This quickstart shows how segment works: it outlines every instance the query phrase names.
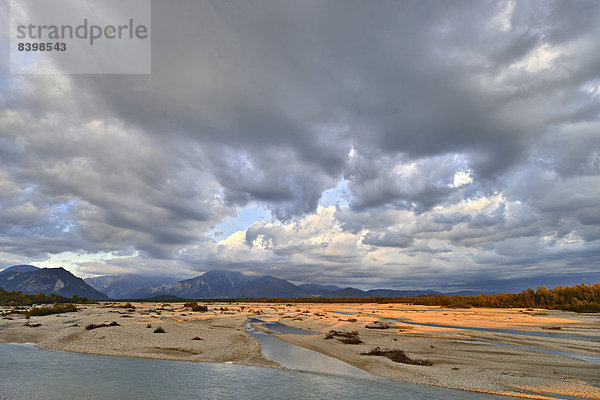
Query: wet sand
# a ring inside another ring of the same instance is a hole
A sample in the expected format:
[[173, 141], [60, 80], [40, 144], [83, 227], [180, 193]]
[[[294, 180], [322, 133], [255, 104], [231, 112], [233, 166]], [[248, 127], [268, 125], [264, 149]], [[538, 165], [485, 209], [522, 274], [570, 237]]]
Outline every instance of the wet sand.
[[[14, 314], [0, 320], [0, 342], [32, 342], [42, 348], [99, 354], [210, 362], [225, 362], [274, 368], [283, 368], [262, 355], [259, 343], [244, 331], [246, 322], [253, 317], [311, 331], [317, 335], [275, 334], [280, 339], [336, 358], [376, 375], [418, 383], [480, 392], [504, 394], [528, 398], [562, 398], [566, 395], [600, 400], [600, 364], [564, 356], [508, 346], [523, 346], [550, 351], [557, 351], [600, 359], [600, 316], [596, 314], [578, 314], [559, 311], [512, 309], [453, 309], [395, 304], [312, 304], [210, 303], [208, 313], [191, 312], [180, 303], [132, 303], [136, 308], [131, 310], [105, 304], [80, 306], [80, 312], [30, 318], [30, 325], [40, 323], [39, 327], [22, 326], [28, 321], [22, 316]], [[406, 319], [411, 322], [546, 333], [570, 334], [579, 336], [556, 338], [404, 324], [389, 318]], [[430, 361], [431, 366], [396, 363], [384, 357], [361, 355], [375, 347], [403, 350], [412, 359]], [[357, 331], [362, 344], [345, 344], [335, 339], [324, 339], [330, 330], [343, 331]], [[114, 322], [120, 325], [87, 330], [86, 325]], [[377, 320], [390, 326], [386, 329], [369, 329]], [[153, 333], [158, 326], [163, 327], [166, 333]], [[260, 324], [254, 324], [257, 329], [266, 329]], [[587, 336], [589, 340], [579, 340], [580, 336]]]

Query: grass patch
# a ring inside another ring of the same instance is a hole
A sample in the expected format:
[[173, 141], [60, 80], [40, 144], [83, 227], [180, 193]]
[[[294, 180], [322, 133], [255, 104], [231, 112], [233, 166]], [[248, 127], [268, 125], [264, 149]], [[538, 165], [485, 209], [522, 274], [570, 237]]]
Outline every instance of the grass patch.
[[376, 347], [368, 352], [362, 353], [360, 355], [381, 356], [386, 357], [395, 362], [400, 363], [414, 365], [429, 366], [433, 365], [430, 361], [424, 360], [414, 360], [408, 357], [402, 350], [394, 349], [381, 349], [380, 347]]
[[91, 330], [104, 327], [120, 326], [120, 324], [115, 321], [111, 322], [113, 323], [108, 324], [104, 323], [100, 324], [91, 324], [85, 327], [86, 330]]

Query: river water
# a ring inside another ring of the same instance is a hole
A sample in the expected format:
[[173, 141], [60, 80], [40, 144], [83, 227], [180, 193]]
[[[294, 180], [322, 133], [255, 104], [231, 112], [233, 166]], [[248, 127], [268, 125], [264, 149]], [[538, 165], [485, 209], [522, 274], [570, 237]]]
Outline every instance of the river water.
[[136, 399], [282, 399], [400, 399], [464, 400], [509, 398], [413, 384], [382, 378], [368, 374], [348, 376], [287, 370], [279, 370], [235, 365], [104, 356], [38, 349], [30, 345], [9, 343], [0, 345], [0, 399], [57, 400], [83, 399], [89, 400]]

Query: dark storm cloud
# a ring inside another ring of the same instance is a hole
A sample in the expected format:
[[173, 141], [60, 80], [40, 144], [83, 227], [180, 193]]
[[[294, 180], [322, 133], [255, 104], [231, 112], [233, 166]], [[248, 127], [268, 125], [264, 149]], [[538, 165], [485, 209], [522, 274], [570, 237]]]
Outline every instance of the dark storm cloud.
[[[521, 265], [562, 260], [581, 245], [581, 268], [593, 268], [593, 249], [600, 237], [600, 143], [598, 113], [600, 106], [600, 5], [592, 1], [470, 2], [380, 1], [375, 5], [362, 1], [315, 0], [298, 2], [266, 0], [209, 2], [177, 0], [152, 2], [152, 75], [8, 76], [5, 64], [0, 67], [0, 208], [1, 254], [6, 260], [39, 258], [64, 251], [135, 251], [150, 265], [160, 265], [156, 260], [178, 260], [177, 268], [206, 269], [217, 266], [247, 271], [250, 267], [280, 276], [318, 278], [370, 277], [370, 283], [401, 278], [408, 282], [448, 270], [473, 278], [487, 274], [486, 265], [504, 265], [512, 275], [511, 259]], [[238, 239], [219, 244], [206, 239], [204, 234], [241, 207], [256, 204], [270, 209], [274, 221], [253, 225]], [[324, 191], [337, 186], [342, 178], [348, 186], [350, 206], [328, 214], [316, 209]], [[377, 250], [380, 264], [362, 265]], [[517, 252], [536, 254], [525, 260]]]
[[[351, 144], [371, 162], [388, 156], [393, 164], [398, 153], [412, 159], [456, 152], [467, 154], [475, 177], [492, 179], [513, 166], [524, 163], [532, 145], [547, 132], [553, 109], [522, 118], [521, 111], [538, 106], [533, 99], [544, 91], [556, 97], [544, 84], [574, 87], [593, 77], [588, 66], [599, 61], [600, 57], [573, 66], [568, 79], [557, 73], [518, 73], [500, 90], [489, 90], [473, 76], [493, 78], [541, 43], [555, 44], [579, 38], [588, 31], [570, 29], [562, 21], [599, 12], [589, 4], [566, 7], [557, 3], [537, 2], [524, 6], [516, 4], [510, 32], [499, 32], [488, 25], [503, 4], [457, 2], [450, 8], [441, 3], [401, 2], [383, 3], [374, 8], [362, 2], [315, 1], [292, 4], [270, 1], [235, 3], [182, 2], [174, 3], [156, 2], [154, 6], [153, 43], [153, 76], [77, 78], [75, 82], [103, 99], [105, 107], [154, 134], [199, 142], [204, 150], [194, 155], [209, 156], [225, 190], [226, 200], [240, 206], [252, 200], [266, 201], [283, 218], [313, 210], [322, 191], [342, 175], [349, 175], [358, 207], [371, 207], [393, 202], [401, 206], [431, 207], [447, 197], [449, 189], [431, 184], [419, 193], [373, 189], [373, 177], [394, 182], [383, 175], [394, 165], [380, 165], [375, 177], [346, 163]], [[235, 163], [235, 154], [241, 151], [254, 168], [247, 168], [253, 179], [242, 175], [246, 167]], [[518, 84], [518, 98], [508, 89]], [[577, 103], [578, 95], [572, 94], [565, 99]]]
[[[214, 166], [221, 171], [228, 198], [240, 205], [248, 199], [266, 200], [276, 208], [290, 201], [286, 212], [303, 213], [315, 206], [323, 187], [321, 175], [337, 178], [342, 174], [353, 174], [345, 169], [347, 155], [353, 143], [371, 159], [390, 154], [404, 153], [411, 158], [429, 156], [456, 151], [481, 153], [473, 159], [479, 167], [475, 172], [482, 177], [497, 174], [525, 157], [531, 135], [518, 121], [500, 118], [497, 111], [506, 103], [469, 82], [469, 78], [479, 67], [466, 61], [448, 60], [443, 51], [456, 45], [485, 47], [488, 42], [480, 43], [455, 37], [465, 32], [456, 26], [444, 36], [438, 32], [440, 25], [452, 23], [454, 18], [467, 19], [482, 30], [492, 9], [482, 6], [473, 8], [471, 3], [457, 4], [451, 9], [440, 4], [410, 2], [381, 4], [375, 8], [361, 2], [345, 3], [319, 1], [290, 4], [278, 2], [211, 3], [201, 2], [181, 2], [180, 6], [159, 2], [154, 7], [154, 14], [159, 16], [153, 26], [153, 75], [149, 77], [112, 77], [82, 78], [75, 81], [105, 101], [105, 106], [122, 117], [160, 136], [174, 135], [183, 140], [200, 140], [210, 154], [224, 157], [222, 146], [233, 147], [234, 152], [243, 151], [247, 159], [264, 171], [272, 169], [271, 189], [258, 182], [250, 189], [228, 175], [240, 176], [236, 166], [223, 166], [217, 159]], [[307, 165], [317, 166], [320, 173], [296, 177], [306, 188], [294, 189], [293, 185], [279, 183], [295, 175], [287, 171], [277, 172], [290, 161], [272, 154], [290, 154], [299, 172]], [[445, 194], [431, 188], [423, 193], [422, 206], [429, 207]], [[390, 200], [384, 191], [379, 197], [365, 202], [365, 207]], [[370, 176], [354, 175], [356, 192]], [[410, 202], [410, 196], [396, 196]]]

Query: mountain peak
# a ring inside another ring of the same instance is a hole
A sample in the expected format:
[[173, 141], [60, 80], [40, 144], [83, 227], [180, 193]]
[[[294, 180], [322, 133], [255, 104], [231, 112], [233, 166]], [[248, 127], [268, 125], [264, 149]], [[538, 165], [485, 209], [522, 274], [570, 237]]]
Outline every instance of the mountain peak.
[[39, 268], [32, 265], [16, 265], [7, 268], [1, 271], [0, 270], [0, 274], [4, 273], [13, 272], [20, 272], [18, 273], [26, 272], [30, 272], [39, 270]]
[[75, 276], [64, 268], [46, 268], [40, 269], [33, 266], [26, 266], [25, 272], [18, 272], [24, 268], [9, 268], [0, 273], [0, 286], [5, 290], [9, 290], [21, 291], [27, 294], [35, 294], [39, 293], [50, 294], [54, 293], [62, 296], [69, 297], [76, 295], [90, 299], [107, 299], [107, 296], [88, 285], [82, 279]]
[[206, 272], [200, 277], [212, 278], [229, 277], [241, 277], [245, 276], [242, 273], [233, 271], [219, 270], [210, 270]]

